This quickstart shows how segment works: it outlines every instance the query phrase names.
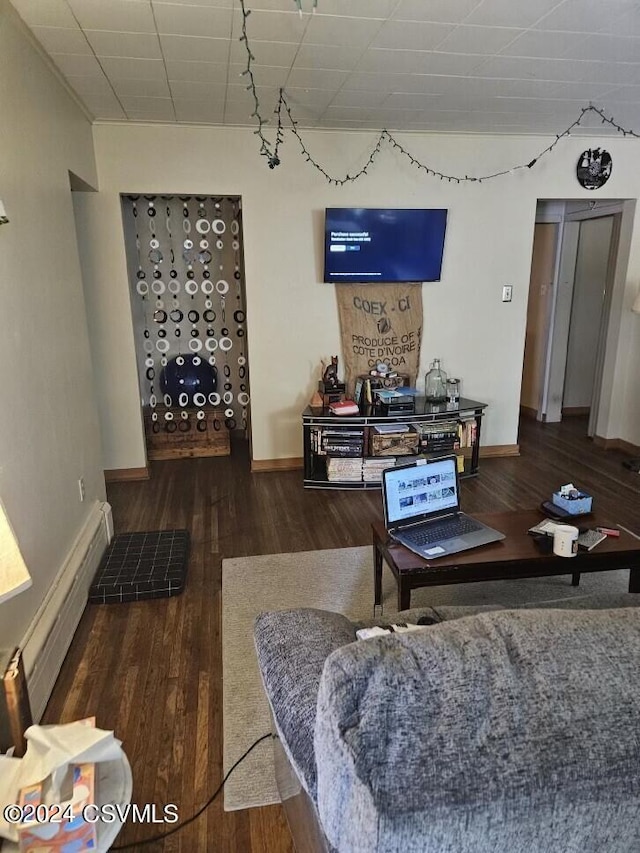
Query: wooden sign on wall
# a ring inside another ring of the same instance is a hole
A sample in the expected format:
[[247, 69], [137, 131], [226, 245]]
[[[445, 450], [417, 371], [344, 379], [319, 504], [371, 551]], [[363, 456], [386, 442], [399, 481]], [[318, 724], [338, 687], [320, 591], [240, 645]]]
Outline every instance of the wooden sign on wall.
[[336, 291], [342, 340], [345, 378], [348, 393], [352, 394], [356, 376], [367, 373], [379, 362], [383, 362], [396, 372], [409, 374], [411, 383], [415, 385], [419, 364], [423, 314], [421, 285], [412, 283], [369, 285], [347, 284], [336, 285]]

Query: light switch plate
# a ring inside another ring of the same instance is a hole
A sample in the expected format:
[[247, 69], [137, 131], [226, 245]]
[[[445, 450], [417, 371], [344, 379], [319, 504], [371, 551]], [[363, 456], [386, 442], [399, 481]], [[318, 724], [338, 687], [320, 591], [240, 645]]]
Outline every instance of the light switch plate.
[[502, 302], [508, 302], [512, 301], [512, 285], [504, 285], [502, 292]]

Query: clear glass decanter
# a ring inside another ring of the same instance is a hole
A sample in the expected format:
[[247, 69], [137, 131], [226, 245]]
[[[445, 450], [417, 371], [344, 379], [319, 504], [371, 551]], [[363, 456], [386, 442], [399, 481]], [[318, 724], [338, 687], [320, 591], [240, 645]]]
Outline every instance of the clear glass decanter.
[[444, 402], [447, 397], [447, 374], [440, 368], [440, 359], [434, 359], [430, 369], [425, 376], [425, 396], [428, 402]]

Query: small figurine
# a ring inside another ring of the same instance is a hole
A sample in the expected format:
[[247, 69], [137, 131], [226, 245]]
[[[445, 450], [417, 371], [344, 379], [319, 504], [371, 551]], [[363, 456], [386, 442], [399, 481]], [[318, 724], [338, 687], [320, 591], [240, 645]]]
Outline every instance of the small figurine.
[[325, 389], [334, 389], [338, 387], [338, 356], [331, 356], [331, 363], [324, 368], [323, 380]]

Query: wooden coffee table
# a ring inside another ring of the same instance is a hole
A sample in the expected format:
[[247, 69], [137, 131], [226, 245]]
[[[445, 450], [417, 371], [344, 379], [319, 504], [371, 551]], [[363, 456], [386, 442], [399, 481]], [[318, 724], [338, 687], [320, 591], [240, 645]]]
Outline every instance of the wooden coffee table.
[[[581, 573], [630, 569], [629, 592], [640, 593], [640, 539], [622, 530], [619, 537], [609, 537], [589, 552], [580, 550], [576, 557], [569, 559], [541, 552], [527, 530], [545, 517], [537, 510], [484, 514], [474, 514], [475, 518], [505, 534], [506, 538], [501, 541], [430, 561], [422, 558], [390, 539], [381, 520], [372, 524], [373, 540], [375, 605], [382, 604], [382, 574], [383, 562], [387, 563], [396, 579], [398, 594], [398, 610], [410, 608], [411, 590], [423, 587], [448, 584], [562, 575], [572, 574], [574, 586], [578, 584]], [[615, 523], [595, 513], [578, 520], [578, 525], [591, 528], [596, 526], [615, 527]]]

